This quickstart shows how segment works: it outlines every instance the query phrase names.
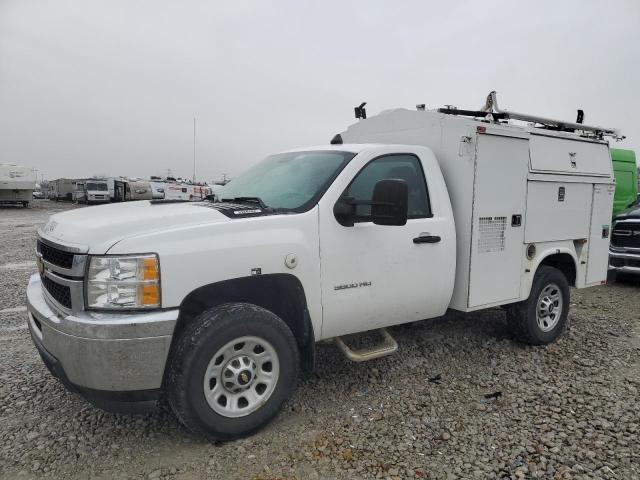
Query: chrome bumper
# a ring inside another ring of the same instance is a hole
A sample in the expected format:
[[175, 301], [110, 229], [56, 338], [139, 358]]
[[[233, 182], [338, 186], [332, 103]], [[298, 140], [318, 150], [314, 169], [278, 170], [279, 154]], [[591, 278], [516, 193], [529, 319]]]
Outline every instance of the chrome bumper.
[[614, 270], [619, 273], [638, 274], [640, 275], [640, 252], [636, 253], [622, 252], [610, 250], [609, 255], [609, 269]]
[[45, 354], [54, 358], [69, 383], [76, 387], [76, 391], [135, 392], [161, 389], [165, 366], [178, 313], [177, 309], [145, 313], [100, 313], [83, 311], [67, 315], [55, 312], [46, 301], [39, 275], [35, 274], [30, 279], [27, 290], [28, 325], [35, 343], [48, 366]]

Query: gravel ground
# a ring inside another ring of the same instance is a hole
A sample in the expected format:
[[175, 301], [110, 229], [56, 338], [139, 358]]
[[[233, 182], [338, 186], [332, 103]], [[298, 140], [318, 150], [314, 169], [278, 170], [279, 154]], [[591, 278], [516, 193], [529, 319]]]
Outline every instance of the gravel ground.
[[573, 292], [570, 328], [557, 343], [539, 349], [514, 343], [507, 333], [503, 311], [494, 309], [467, 315], [455, 315], [391, 329], [401, 345], [397, 355], [362, 364], [348, 362], [331, 343], [319, 345], [317, 371], [301, 377], [297, 391], [276, 420], [260, 433], [242, 440], [214, 446], [184, 430], [166, 409], [152, 415], [133, 417], [112, 415], [96, 409], [63, 388], [46, 370], [30, 341], [25, 322], [24, 292], [28, 277], [34, 270], [33, 255], [36, 226], [57, 210], [75, 207], [38, 200], [31, 209], [0, 208], [0, 478], [119, 478], [222, 479], [471, 478], [640, 479], [640, 413], [638, 406], [640, 383], [640, 281], [630, 279], [622, 283]]

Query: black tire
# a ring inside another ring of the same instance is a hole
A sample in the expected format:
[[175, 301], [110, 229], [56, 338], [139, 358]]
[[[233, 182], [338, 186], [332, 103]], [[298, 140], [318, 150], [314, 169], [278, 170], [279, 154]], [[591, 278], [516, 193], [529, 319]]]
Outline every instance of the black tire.
[[[175, 340], [168, 364], [166, 379], [166, 388], [168, 401], [174, 413], [183, 424], [192, 431], [201, 434], [214, 441], [229, 440], [246, 436], [265, 426], [278, 412], [295, 388], [300, 364], [297, 343], [289, 327], [277, 316], [271, 312], [255, 305], [240, 303], [230, 303], [218, 306], [201, 314], [188, 324]], [[277, 353], [279, 364], [279, 373], [274, 389], [267, 400], [258, 409], [247, 415], [233, 418], [216, 413], [206, 400], [203, 384], [207, 368], [216, 352], [231, 341], [244, 336], [254, 336], [265, 340], [271, 344]]]
[[[518, 340], [531, 345], [542, 345], [550, 343], [556, 340], [565, 328], [569, 309], [570, 297], [569, 285], [564, 274], [557, 269], [549, 266], [542, 266], [537, 271], [534, 278], [529, 298], [524, 301], [511, 305], [507, 310], [507, 320], [512, 333]], [[561, 312], [552, 329], [546, 331], [539, 325], [537, 313], [540, 296], [544, 290], [553, 285], [557, 286], [562, 302]]]

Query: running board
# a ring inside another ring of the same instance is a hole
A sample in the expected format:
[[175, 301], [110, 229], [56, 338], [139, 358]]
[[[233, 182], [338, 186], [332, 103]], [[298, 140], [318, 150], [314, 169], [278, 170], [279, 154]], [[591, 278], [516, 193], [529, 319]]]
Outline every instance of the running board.
[[398, 345], [395, 339], [390, 335], [386, 329], [382, 328], [379, 331], [383, 338], [383, 342], [372, 347], [356, 350], [352, 350], [344, 341], [342, 337], [336, 337], [335, 342], [340, 349], [345, 355], [349, 359], [355, 362], [362, 362], [378, 358], [395, 353], [398, 349]]

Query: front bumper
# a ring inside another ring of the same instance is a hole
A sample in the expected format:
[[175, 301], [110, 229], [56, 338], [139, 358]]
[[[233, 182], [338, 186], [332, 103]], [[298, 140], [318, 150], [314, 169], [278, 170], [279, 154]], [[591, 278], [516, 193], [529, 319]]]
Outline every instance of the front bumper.
[[609, 255], [609, 269], [614, 270], [618, 273], [640, 275], [640, 252], [634, 253], [610, 250]]
[[110, 197], [108, 196], [100, 198], [97, 198], [93, 196], [89, 196], [87, 200], [88, 203], [109, 203], [110, 201]]
[[55, 312], [45, 299], [40, 277], [36, 274], [31, 277], [27, 289], [28, 324], [34, 343], [47, 367], [71, 390], [81, 394], [99, 407], [113, 411], [135, 411], [152, 406], [160, 395], [165, 367], [178, 314], [178, 309], [153, 312], [127, 313], [110, 313], [82, 312], [71, 315], [65, 315]]

